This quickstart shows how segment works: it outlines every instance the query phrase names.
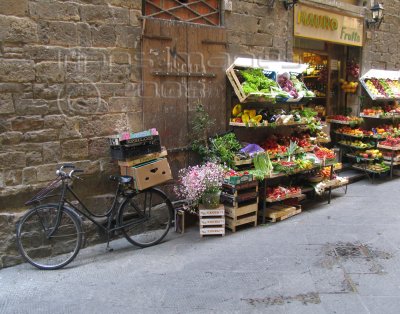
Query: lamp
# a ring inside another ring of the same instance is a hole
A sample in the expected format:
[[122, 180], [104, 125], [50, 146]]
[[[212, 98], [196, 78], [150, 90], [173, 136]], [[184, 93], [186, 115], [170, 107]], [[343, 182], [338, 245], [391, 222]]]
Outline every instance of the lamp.
[[383, 5], [379, 3], [375, 3], [373, 7], [371, 9], [372, 15], [372, 19], [368, 19], [367, 21], [367, 25], [369, 29], [372, 26], [379, 28], [380, 25], [383, 19], [383, 9], [384, 11]]
[[283, 1], [285, 9], [288, 10], [292, 8], [297, 2], [298, 4], [298, 0], [285, 0]]

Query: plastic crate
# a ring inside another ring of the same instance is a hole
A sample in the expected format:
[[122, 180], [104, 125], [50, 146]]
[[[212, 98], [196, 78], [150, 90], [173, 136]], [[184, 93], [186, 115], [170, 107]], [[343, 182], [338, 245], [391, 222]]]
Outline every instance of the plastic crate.
[[136, 143], [127, 145], [110, 145], [111, 158], [118, 160], [124, 160], [139, 156], [148, 154], [152, 153], [161, 152], [161, 145], [160, 141], [159, 136], [154, 136], [157, 138], [155, 140], [140, 143], [140, 144]]

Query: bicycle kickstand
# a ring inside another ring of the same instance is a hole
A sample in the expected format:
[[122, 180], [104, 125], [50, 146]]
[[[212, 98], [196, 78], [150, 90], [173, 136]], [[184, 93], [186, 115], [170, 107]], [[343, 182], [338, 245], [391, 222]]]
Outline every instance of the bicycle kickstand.
[[109, 219], [107, 225], [107, 242], [106, 251], [111, 252], [113, 251], [113, 247], [112, 249], [109, 244], [110, 240], [110, 230], [109, 232], [111, 224], [111, 219]]

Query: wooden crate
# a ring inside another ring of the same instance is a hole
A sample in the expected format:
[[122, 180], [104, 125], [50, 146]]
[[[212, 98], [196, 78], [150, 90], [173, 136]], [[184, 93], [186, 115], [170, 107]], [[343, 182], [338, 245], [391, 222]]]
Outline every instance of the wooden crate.
[[205, 235], [220, 235], [225, 236], [225, 213], [224, 206], [220, 205], [217, 209], [210, 209], [204, 208], [201, 204], [199, 210], [199, 214], [200, 236], [202, 237]]
[[301, 205], [292, 206], [290, 205], [280, 204], [278, 205], [274, 205], [266, 209], [266, 217], [269, 221], [274, 222], [276, 222], [284, 220], [300, 213], [301, 213], [302, 209], [301, 210]]
[[237, 208], [225, 206], [225, 227], [229, 229], [233, 232], [236, 232], [236, 227], [243, 225], [252, 223], [255, 226], [257, 226], [257, 221], [258, 203], [253, 204]]

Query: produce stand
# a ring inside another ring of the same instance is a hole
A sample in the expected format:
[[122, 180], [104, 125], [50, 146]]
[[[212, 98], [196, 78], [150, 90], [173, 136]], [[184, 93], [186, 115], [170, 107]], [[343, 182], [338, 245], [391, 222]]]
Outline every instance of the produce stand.
[[366, 73], [359, 79], [362, 85], [372, 100], [387, 100], [400, 99], [400, 71], [391, 71], [385, 70], [371, 69]]
[[[304, 109], [304, 113], [298, 113], [291, 104], [298, 102], [306, 102], [316, 96], [309, 92], [301, 78], [301, 73], [306, 70], [307, 65], [294, 63], [270, 61], [245, 58], [238, 58], [226, 71], [227, 77], [240, 104], [235, 101], [232, 110], [232, 116], [229, 123], [232, 129], [242, 133], [246, 130], [252, 132], [256, 129], [263, 129], [268, 134], [272, 133], [274, 129], [279, 128], [279, 134], [291, 134], [289, 142], [295, 141], [293, 137], [297, 138], [298, 148], [294, 151], [290, 148], [291, 144], [282, 144], [284, 149], [280, 150], [279, 146], [276, 142], [264, 143], [265, 155], [276, 165], [281, 165], [278, 170], [271, 170], [261, 178], [259, 178], [259, 192], [257, 196], [250, 191], [241, 193], [224, 191], [221, 195], [221, 200], [225, 205], [226, 210], [231, 215], [227, 220], [227, 226], [234, 216], [233, 208], [239, 212], [241, 207], [248, 206], [256, 200], [258, 204], [258, 213], [261, 223], [265, 223], [267, 218], [273, 221], [280, 221], [301, 212], [301, 204], [284, 204], [288, 202], [298, 202], [306, 197], [301, 190], [276, 197], [270, 197], [267, 193], [268, 184], [277, 185], [273, 182], [290, 179], [301, 180], [303, 175], [308, 175], [326, 168], [331, 172], [328, 179], [333, 180], [334, 172], [334, 163], [330, 160], [318, 159], [313, 152], [315, 148], [322, 151], [317, 145], [323, 142], [330, 142], [330, 137], [322, 132], [318, 133], [312, 141], [311, 136], [305, 137], [297, 135], [308, 131], [309, 125], [315, 120]], [[252, 79], [252, 75], [260, 75], [260, 69], [267, 78], [278, 82], [278, 88], [272, 87], [271, 92], [251, 91], [248, 79]], [[292, 97], [282, 98], [282, 86], [294, 93], [298, 91], [298, 97]], [[334, 181], [325, 188], [328, 193], [328, 203], [331, 203], [331, 193], [335, 186]], [[282, 109], [283, 113], [266, 115], [260, 107], [267, 109], [265, 111]], [[359, 123], [359, 119], [342, 123], [351, 125]], [[235, 232], [235, 224], [231, 224], [228, 228]], [[294, 158], [298, 163], [294, 162], [292, 167], [289, 158]], [[235, 164], [241, 165], [241, 160], [235, 160]], [[327, 149], [332, 155], [328, 158], [334, 158], [334, 153]], [[242, 163], [249, 165], [249, 158]], [[284, 110], [288, 107], [290, 112]]]

